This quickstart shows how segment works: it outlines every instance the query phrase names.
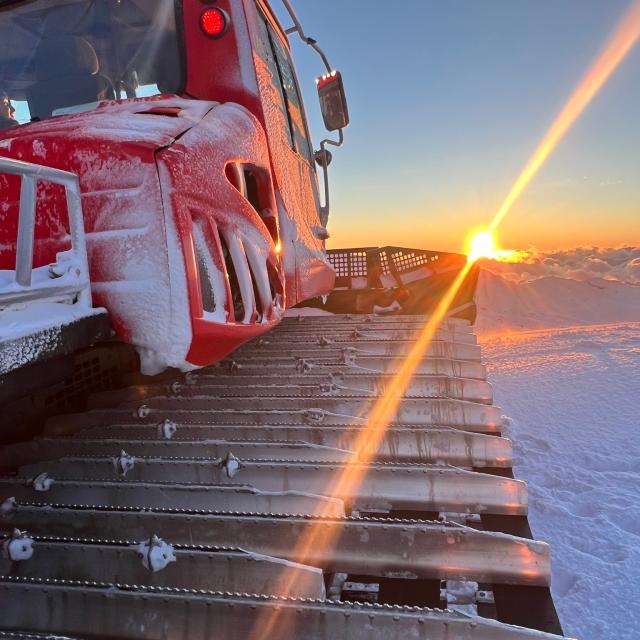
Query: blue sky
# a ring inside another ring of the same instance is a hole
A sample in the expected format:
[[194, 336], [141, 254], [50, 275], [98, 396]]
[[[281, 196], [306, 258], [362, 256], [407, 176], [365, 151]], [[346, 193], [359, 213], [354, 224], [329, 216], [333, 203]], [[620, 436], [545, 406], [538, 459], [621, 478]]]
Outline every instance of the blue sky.
[[[346, 146], [333, 154], [331, 231], [333, 247], [360, 244], [402, 244], [458, 251], [469, 228], [488, 222], [544, 132], [631, 3], [626, 0], [410, 0], [400, 3], [366, 2], [362, 0], [308, 0], [295, 5], [308, 34], [316, 37], [345, 79], [352, 122], [346, 132]], [[509, 248], [640, 243], [640, 48], [637, 44], [554, 152], [500, 228], [500, 241]], [[322, 69], [319, 59], [303, 45], [293, 45], [316, 145], [323, 131], [314, 94], [314, 78]]]

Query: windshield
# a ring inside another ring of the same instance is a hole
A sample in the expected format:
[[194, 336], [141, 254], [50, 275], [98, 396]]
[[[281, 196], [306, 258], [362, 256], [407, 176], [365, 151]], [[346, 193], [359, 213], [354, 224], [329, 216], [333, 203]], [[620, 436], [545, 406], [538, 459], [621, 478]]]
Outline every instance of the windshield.
[[180, 91], [183, 84], [181, 54], [176, 27], [174, 0], [35, 0], [13, 3], [0, 1], [0, 129], [31, 121], [89, 108], [101, 100], [133, 98]]

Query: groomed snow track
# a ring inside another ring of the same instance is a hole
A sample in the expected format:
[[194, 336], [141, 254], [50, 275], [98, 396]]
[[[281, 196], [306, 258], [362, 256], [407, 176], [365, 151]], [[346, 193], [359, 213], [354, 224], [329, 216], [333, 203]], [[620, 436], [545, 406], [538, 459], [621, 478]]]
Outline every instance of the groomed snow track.
[[527, 520], [527, 486], [512, 477], [512, 443], [501, 435], [502, 417], [493, 400], [472, 327], [463, 320], [446, 320], [418, 368], [386, 431], [373, 434], [366, 420], [376, 398], [384, 392], [425, 319], [419, 316], [351, 316], [287, 318], [274, 332], [242, 348], [224, 363], [186, 375], [167, 375], [151, 379], [132, 375], [130, 388], [93, 395], [89, 412], [51, 418], [41, 439], [4, 448], [0, 466], [13, 472], [0, 478], [0, 522], [3, 554], [0, 558], [0, 639], [52, 637], [128, 639], [283, 638], [330, 639], [525, 639], [558, 637], [561, 630], [549, 591], [550, 561], [548, 545], [532, 540]]

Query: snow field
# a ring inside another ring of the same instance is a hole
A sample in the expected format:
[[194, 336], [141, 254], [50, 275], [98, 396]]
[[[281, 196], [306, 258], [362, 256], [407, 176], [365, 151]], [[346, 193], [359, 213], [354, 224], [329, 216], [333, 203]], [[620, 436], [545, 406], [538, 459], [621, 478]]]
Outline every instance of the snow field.
[[566, 635], [586, 639], [636, 640], [640, 635], [640, 380], [640, 321], [613, 324], [512, 332], [480, 336], [496, 403], [509, 415], [505, 432], [514, 441], [515, 476], [528, 482], [530, 497], [530, 521], [535, 537], [550, 543], [552, 551], [552, 591]]

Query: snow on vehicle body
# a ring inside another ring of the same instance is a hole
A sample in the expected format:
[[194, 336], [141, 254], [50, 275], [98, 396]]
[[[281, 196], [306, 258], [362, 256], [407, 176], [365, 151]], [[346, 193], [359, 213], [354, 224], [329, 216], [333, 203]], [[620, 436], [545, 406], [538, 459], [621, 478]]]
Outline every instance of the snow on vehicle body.
[[[138, 347], [144, 372], [153, 373], [170, 366], [186, 369], [215, 362], [242, 343], [277, 324], [285, 307], [332, 290], [334, 275], [324, 253], [325, 231], [312, 149], [286, 38], [268, 6], [248, 0], [225, 0], [212, 7], [198, 0], [138, 0], [111, 4], [81, 0], [58, 2], [13, 3], [11, 11], [0, 11], [0, 57], [3, 64], [0, 90], [9, 96], [25, 124], [0, 130], [0, 156], [64, 170], [78, 175], [94, 303], [106, 307], [119, 337]], [[68, 214], [63, 191], [54, 185], [39, 182], [37, 191], [34, 266], [47, 265], [69, 247]], [[0, 173], [0, 269], [12, 269], [15, 262], [20, 178]], [[211, 15], [223, 18], [222, 33], [207, 34]]]

